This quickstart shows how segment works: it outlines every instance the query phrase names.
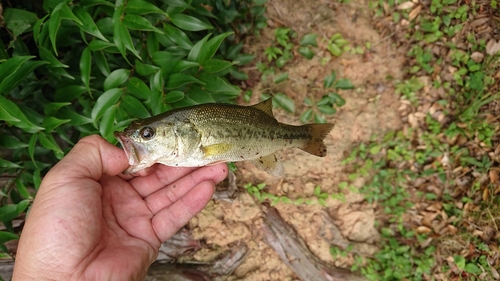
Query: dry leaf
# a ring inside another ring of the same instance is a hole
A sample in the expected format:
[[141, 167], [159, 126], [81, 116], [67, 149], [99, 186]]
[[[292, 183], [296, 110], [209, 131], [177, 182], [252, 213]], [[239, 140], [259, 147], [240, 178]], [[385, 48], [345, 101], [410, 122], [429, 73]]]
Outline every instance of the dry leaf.
[[487, 43], [486, 48], [486, 53], [489, 55], [494, 55], [496, 53], [500, 52], [500, 42], [498, 42], [493, 39], [492, 39]]
[[409, 14], [409, 20], [411, 21], [415, 19], [419, 14], [422, 8], [422, 7], [423, 6], [419, 5], [413, 9]]
[[412, 8], [415, 6], [415, 3], [414, 3], [410, 1], [402, 3], [396, 7], [398, 8], [396, 9], [400, 10], [404, 10]]

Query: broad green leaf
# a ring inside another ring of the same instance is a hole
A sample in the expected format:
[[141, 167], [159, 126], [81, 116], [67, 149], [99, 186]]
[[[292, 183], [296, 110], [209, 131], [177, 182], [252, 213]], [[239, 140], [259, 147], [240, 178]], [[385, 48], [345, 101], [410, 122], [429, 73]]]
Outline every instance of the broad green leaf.
[[129, 31], [125, 25], [123, 25], [121, 21], [117, 21], [119, 22], [114, 22], [114, 34], [113, 38], [116, 45], [118, 49], [124, 58], [126, 58], [126, 49], [130, 50], [137, 58], [141, 59], [140, 55], [138, 54], [132, 41], [132, 39]]
[[166, 37], [166, 36], [163, 31], [161, 35], [157, 33], [149, 33], [147, 36], [147, 40], [146, 44], [148, 53], [151, 54], [155, 52], [159, 51], [159, 42], [157, 38], [157, 34], [159, 36]]
[[295, 111], [295, 105], [293, 100], [287, 96], [281, 93], [278, 93], [273, 96], [273, 100], [275, 103], [277, 105], [289, 112], [292, 113], [296, 112]]
[[131, 0], [126, 3], [125, 10], [127, 14], [133, 14], [142, 15], [146, 14], [157, 13], [167, 15], [165, 14], [167, 13], [160, 9], [156, 6], [146, 1], [140, 0]]
[[138, 74], [142, 76], [146, 77], [153, 74], [159, 70], [160, 68], [156, 66], [142, 63], [140, 60], [135, 60], [135, 69]]
[[123, 89], [119, 88], [115, 88], [107, 91], [100, 95], [97, 100], [93, 108], [91, 113], [91, 117], [95, 125], [96, 123], [97, 125], [97, 120], [102, 116], [109, 107], [117, 103], [117, 102], [123, 93]]
[[183, 73], [175, 73], [171, 75], [170, 75], [167, 82], [165, 86], [166, 89], [174, 89], [187, 84], [194, 83], [204, 84], [203, 82], [196, 78], [190, 75]]
[[201, 64], [201, 65], [206, 72], [211, 73], [215, 73], [223, 70], [229, 67], [235, 63], [232, 63], [227, 61], [216, 59], [210, 59], [202, 63]]
[[319, 124], [325, 123], [327, 122], [324, 116], [320, 114], [315, 114], [314, 117], [314, 121], [317, 123], [321, 123]]
[[41, 174], [39, 169], [36, 169], [33, 173], [33, 187], [36, 189], [34, 190], [38, 190], [41, 184]]
[[92, 60], [91, 53], [89, 47], [86, 47], [83, 51], [80, 60], [80, 62], [79, 67], [80, 65], [81, 78], [88, 92], [90, 92], [90, 84], [91, 64], [91, 58]]
[[199, 104], [214, 103], [215, 103], [215, 101], [211, 95], [200, 87], [196, 85], [194, 85], [189, 88], [188, 94], [187, 92], [188, 97]]
[[241, 42], [235, 45], [231, 45], [227, 50], [225, 54], [226, 59], [235, 60], [236, 56], [240, 54], [241, 51], [243, 46], [243, 42]]
[[[59, 110], [57, 114], [57, 117], [61, 119], [70, 120], [69, 124], [73, 126], [79, 126], [91, 123], [94, 121], [92, 119], [77, 113], [73, 110], [67, 109], [69, 108], [64, 107]], [[57, 131], [60, 128], [56, 128]]]
[[[30, 133], [34, 133], [43, 130], [44, 128], [36, 125], [31, 122], [20, 109], [16, 104], [4, 97], [4, 96], [0, 95], [0, 117], [7, 117], [11, 120], [8, 122], [17, 127], [22, 129], [26, 132]], [[15, 122], [15, 119], [20, 120]]]
[[130, 29], [134, 30], [149, 31], [156, 32], [162, 34], [163, 34], [163, 31], [153, 26], [148, 20], [143, 17], [138, 15], [128, 14], [123, 17], [123, 24], [124, 24]]
[[51, 67], [59, 67], [68, 68], [68, 65], [62, 63], [53, 55], [51, 51], [43, 47], [39, 47], [39, 53], [41, 58], [46, 61], [49, 62]]
[[219, 49], [220, 45], [224, 39], [228, 36], [233, 34], [233, 32], [227, 32], [216, 36], [208, 41], [200, 52], [197, 61], [200, 63], [204, 62], [212, 58], [215, 54], [218, 49]]
[[0, 231], [0, 244], [2, 244], [9, 241], [14, 240], [20, 239], [19, 238], [19, 236], [13, 233], [5, 231]]
[[150, 113], [148, 111], [144, 106], [141, 101], [131, 95], [125, 95], [122, 100], [120, 104], [120, 105], [129, 115], [143, 119], [146, 118], [151, 117]]
[[99, 131], [101, 135], [102, 136], [107, 140], [111, 142], [112, 141], [114, 140], [113, 131], [113, 127], [115, 120], [115, 113], [118, 107], [117, 105], [113, 105], [106, 109], [106, 110], [102, 117], [101, 121], [99, 125]]
[[194, 9], [194, 7], [193, 7], [185, 1], [183, 0], [164, 0], [163, 2], [168, 5], [174, 7], [178, 7], [186, 9]]
[[82, 0], [79, 4], [85, 7], [89, 7], [98, 5], [102, 5], [112, 7], [116, 6], [114, 5], [115, 4], [108, 1], [104, 0]]
[[39, 135], [39, 140], [41, 145], [42, 143], [42, 146], [55, 152], [56, 154], [63, 155], [63, 152], [59, 146], [56, 142], [54, 138], [51, 133], [40, 132]]
[[300, 117], [300, 121], [303, 123], [308, 123], [312, 119], [313, 111], [310, 107], [309, 109], [308, 109], [302, 113]]
[[18, 57], [14, 57], [1, 64], [0, 65], [0, 94], [9, 92], [20, 83], [35, 69], [40, 66], [49, 63], [44, 61], [29, 61], [34, 56], [20, 56]]
[[184, 96], [184, 92], [180, 91], [171, 91], [167, 93], [165, 97], [165, 103], [173, 103], [179, 101], [183, 99], [185, 95]]
[[103, 35], [98, 28], [91, 16], [85, 9], [80, 6], [75, 6], [73, 10], [73, 11], [75, 15], [82, 23], [80, 27], [83, 31], [100, 39], [106, 42], [109, 42], [106, 37], [103, 36]]
[[[10, 161], [6, 160], [2, 158], [0, 158], [0, 168], [11, 169], [18, 169], [23, 168], [23, 167], [17, 164]], [[1, 217], [1, 213], [0, 215]]]
[[288, 72], [283, 72], [285, 73], [282, 73], [275, 77], [274, 81], [272, 81], [276, 84], [277, 84], [284, 81], [288, 79], [289, 75]]
[[45, 132], [49, 133], [57, 127], [63, 124], [67, 123], [71, 121], [70, 119], [59, 119], [55, 117], [49, 116], [50, 117], [46, 117], [42, 123], [42, 125], [45, 129]]
[[208, 38], [212, 35], [210, 34], [209, 34], [204, 37], [204, 38], [200, 40], [194, 45], [189, 53], [187, 60], [195, 62], [200, 62], [199, 58], [202, 51], [205, 47], [207, 43]]
[[28, 31], [35, 25], [38, 20], [37, 16], [33, 13], [25, 10], [12, 8], [5, 8], [3, 15], [4, 17], [4, 22], [7, 28], [11, 31], [14, 38], [18, 37], [21, 34]]
[[[69, 85], [58, 89], [57, 90], [54, 95], [54, 99], [59, 102], [68, 102], [72, 101], [83, 93], [87, 91], [87, 88], [83, 86], [79, 85]], [[63, 104], [67, 104], [69, 103], [65, 103]]]
[[234, 60], [234, 61], [238, 63], [236, 64], [241, 66], [247, 64], [252, 61], [255, 57], [255, 55], [251, 54], [238, 54]]
[[190, 68], [195, 67], [199, 67], [199, 64], [196, 62], [187, 61], [181, 60], [179, 60], [172, 64], [171, 68], [162, 67], [163, 72], [166, 73], [178, 73]]
[[317, 107], [320, 112], [324, 114], [329, 114], [327, 115], [335, 114], [337, 112], [335, 108], [331, 106], [327, 105], [322, 105]]
[[103, 41], [98, 39], [93, 39], [88, 45], [88, 49], [89, 47], [91, 51], [105, 50], [104, 49], [116, 47], [115, 44], [108, 42]]
[[190, 31], [199, 31], [203, 30], [212, 29], [213, 27], [209, 24], [205, 23], [194, 17], [182, 14], [176, 14], [170, 16], [170, 20], [171, 20], [173, 24], [182, 29]]
[[0, 140], [0, 147], [10, 149], [19, 149], [28, 147], [28, 144], [22, 142], [17, 138], [13, 136], [6, 134], [4, 134]]
[[106, 91], [110, 89], [119, 87], [121, 85], [126, 82], [130, 75], [130, 70], [126, 69], [117, 69], [110, 73], [108, 77], [104, 80], [104, 84], [103, 85], [104, 91]]
[[314, 56], [314, 52], [308, 47], [303, 47], [303, 46], [298, 48], [298, 52], [305, 58], [309, 60], [311, 60]]
[[341, 80], [340, 78], [336, 84], [335, 84], [334, 88], [339, 89], [354, 89], [354, 86], [349, 79], [343, 78]]
[[337, 93], [333, 93], [331, 91], [328, 95], [330, 102], [338, 106], [339, 107], [345, 105], [346, 101]]
[[318, 47], [316, 40], [318, 36], [318, 34], [307, 34], [301, 39], [300, 44], [302, 46], [311, 46]]
[[55, 7], [53, 12], [51, 13], [57, 12], [60, 7], [60, 15], [61, 19], [65, 19], [73, 21], [79, 25], [81, 27], [83, 24], [73, 13], [66, 3], [62, 2], [64, 3], [61, 3], [57, 6]]
[[166, 35], [169, 39], [180, 47], [186, 50], [191, 50], [193, 46], [193, 44], [189, 38], [184, 32], [177, 28], [166, 23], [164, 23], [164, 27], [165, 33]]
[[201, 72], [198, 76], [200, 80], [204, 82], [205, 84], [204, 88], [207, 90], [219, 93], [224, 93], [228, 95], [235, 96], [239, 95], [242, 91], [237, 87], [230, 84], [226, 81], [220, 77], [215, 75], [204, 72]]
[[230, 67], [230, 73], [232, 77], [238, 80], [240, 80], [244, 81], [249, 79], [248, 75], [245, 72], [236, 70], [236, 68], [234, 67]]
[[[33, 27], [33, 38], [36, 44], [38, 45], [42, 45], [42, 42], [39, 41], [39, 37], [41, 29], [41, 27], [45, 20], [49, 15], [47, 14], [36, 22]], [[44, 39], [46, 38], [41, 38]]]
[[157, 91], [162, 93], [163, 91], [164, 80], [162, 75], [162, 71], [160, 69], [155, 75], [150, 77], [151, 83], [150, 81], [151, 88], [153, 91]]
[[149, 87], [141, 80], [136, 77], [132, 77], [126, 82], [125, 86], [128, 92], [140, 99], [147, 100], [151, 99], [150, 98], [153, 94]]
[[32, 134], [32, 135], [30, 138], [28, 145], [28, 153], [30, 157], [30, 158], [34, 164], [37, 169], [38, 169], [34, 156], [35, 148], [38, 138], [38, 134]]
[[336, 75], [335, 71], [332, 71], [332, 73], [324, 78], [323, 88], [331, 88], [334, 83], [336, 79]]
[[25, 185], [24, 184], [22, 179], [18, 178], [16, 180], [16, 188], [19, 193], [23, 198], [28, 199], [32, 198], [31, 194], [28, 191]]
[[175, 59], [175, 57], [172, 53], [164, 51], [160, 51], [153, 53], [151, 56], [153, 61], [156, 65], [161, 67], [165, 66], [169, 66], [171, 65], [170, 62]]
[[27, 207], [30, 201], [30, 200], [25, 199], [27, 200], [23, 200], [17, 204], [6, 204], [0, 207], [0, 221], [5, 222], [11, 221], [20, 215]]
[[106, 77], [110, 74], [110, 70], [107, 59], [106, 58], [103, 51], [95, 51], [94, 53], [93, 51], [94, 57], [94, 59], [98, 68], [105, 77]]
[[58, 55], [57, 50], [57, 45], [56, 47], [57, 41], [57, 35], [60, 25], [61, 21], [60, 10], [59, 10], [54, 13], [55, 12], [53, 12], [47, 22], [49, 27], [49, 38], [52, 44], [53, 49], [55, 54]]

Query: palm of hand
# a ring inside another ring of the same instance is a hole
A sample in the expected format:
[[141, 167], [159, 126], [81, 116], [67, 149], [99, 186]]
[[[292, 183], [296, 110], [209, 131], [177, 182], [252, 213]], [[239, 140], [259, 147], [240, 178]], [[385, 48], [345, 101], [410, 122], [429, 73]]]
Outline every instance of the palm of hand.
[[[116, 174], [123, 170], [127, 165], [122, 151], [115, 147], [105, 147], [113, 153], [108, 155], [98, 154], [103, 161], [102, 167], [85, 166], [85, 160], [81, 166], [64, 159], [46, 175], [24, 228], [18, 252], [14, 277], [35, 277], [37, 267], [43, 270], [51, 278], [63, 280], [77, 279], [100, 280], [142, 280], [147, 272], [148, 267], [156, 258], [160, 244], [169, 238], [193, 216], [203, 208], [213, 193], [213, 182], [219, 182], [226, 176], [227, 168], [224, 164], [196, 169], [159, 166], [149, 175], [128, 180]], [[22, 257], [23, 263], [17, 265]], [[64, 173], [64, 178], [58, 173]]]

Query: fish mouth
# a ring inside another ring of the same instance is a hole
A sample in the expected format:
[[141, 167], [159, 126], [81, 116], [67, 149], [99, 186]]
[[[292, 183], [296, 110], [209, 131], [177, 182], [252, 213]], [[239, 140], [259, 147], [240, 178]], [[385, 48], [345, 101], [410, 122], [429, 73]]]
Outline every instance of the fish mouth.
[[120, 132], [114, 132], [114, 135], [116, 139], [120, 142], [128, 159], [129, 163], [130, 166], [134, 166], [139, 164], [140, 162], [139, 158], [138, 151], [136, 148], [127, 136]]

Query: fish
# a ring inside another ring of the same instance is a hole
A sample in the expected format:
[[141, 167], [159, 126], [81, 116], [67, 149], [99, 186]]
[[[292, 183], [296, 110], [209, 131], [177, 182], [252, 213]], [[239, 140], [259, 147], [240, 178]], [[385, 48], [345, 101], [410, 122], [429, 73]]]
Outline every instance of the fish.
[[327, 149], [323, 141], [335, 125], [329, 123], [317, 124], [309, 124], [296, 126], [278, 122], [272, 112], [272, 97], [259, 103], [250, 106], [216, 103], [203, 104], [171, 110], [149, 118], [132, 122], [123, 132], [114, 132], [114, 135], [120, 143], [126, 154], [130, 166], [122, 173], [127, 174], [134, 174], [157, 163], [169, 166], [182, 167], [199, 167], [224, 162], [251, 161], [257, 166], [271, 174], [278, 177], [282, 176], [284, 172], [283, 164], [275, 152], [287, 148], [298, 148], [313, 155], [323, 157], [327, 155]]

